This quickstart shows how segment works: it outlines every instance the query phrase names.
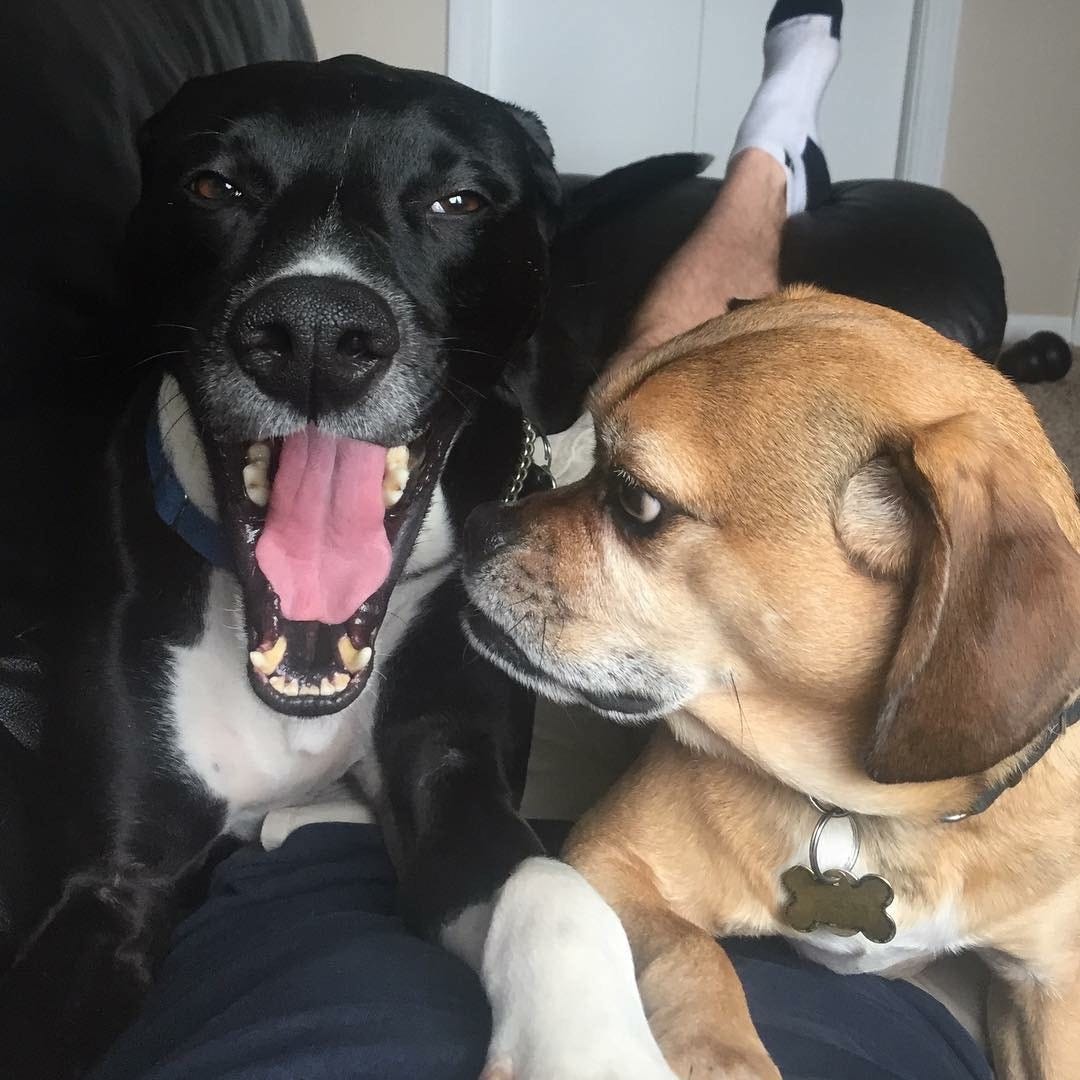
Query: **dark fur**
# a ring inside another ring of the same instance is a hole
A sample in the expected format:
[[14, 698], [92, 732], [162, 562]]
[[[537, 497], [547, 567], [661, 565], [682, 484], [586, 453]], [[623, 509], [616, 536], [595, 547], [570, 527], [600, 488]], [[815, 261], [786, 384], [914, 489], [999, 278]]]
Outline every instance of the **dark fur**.
[[[433, 75], [401, 72], [352, 57], [324, 64], [269, 64], [191, 83], [144, 131], [144, 195], [132, 221], [129, 255], [140, 352], [149, 356], [173, 345], [183, 351], [166, 360], [193, 400], [203, 402], [198, 426], [234, 437], [256, 437], [247, 417], [219, 394], [216, 376], [234, 370], [227, 339], [233, 313], [246, 296], [308, 243], [332, 200], [341, 207], [333, 241], [358, 265], [393, 284], [414, 324], [414, 367], [392, 368], [384, 380], [413, 405], [389, 411], [377, 391], [342, 413], [371, 441], [398, 442], [451, 391], [471, 425], [446, 466], [451, 515], [459, 527], [471, 504], [497, 496], [511, 469], [521, 430], [513, 399], [496, 385], [535, 327], [545, 290], [547, 249], [557, 221], [559, 190], [543, 131], [533, 118]], [[99, 501], [104, 519], [89, 530], [83, 589], [65, 631], [83, 646], [67, 669], [59, 714], [46, 729], [42, 753], [58, 798], [51, 833], [62, 891], [0, 987], [0, 1074], [37, 1078], [77, 1075], [99, 1055], [137, 1008], [177, 916], [184, 882], [199, 870], [222, 832], [226, 809], [170, 761], [163, 698], [165, 648], [198, 638], [210, 569], [153, 511], [143, 440], [158, 381], [154, 376], [136, 397], [114, 441]], [[436, 593], [401, 651], [426, 671], [446, 672], [423, 687], [392, 677], [382, 698], [378, 734], [385, 793], [412, 921], [432, 932], [452, 908], [491, 890], [517, 859], [540, 846], [514, 813], [511, 779], [520, 788], [528, 742], [527, 713], [509, 709], [513, 689], [487, 665], [470, 658], [456, 628], [456, 585]], [[204, 167], [238, 178], [258, 200], [210, 211], [187, 198], [182, 183]], [[484, 190], [491, 206], [471, 218], [431, 221], [423, 216], [431, 201], [462, 188]], [[467, 763], [455, 776], [429, 783], [450, 747]]]
[[[3, 823], [7, 874], [0, 886], [0, 948], [18, 956], [0, 984], [0, 1076], [42, 1079], [77, 1076], [97, 1059], [138, 1008], [173, 928], [223, 842], [227, 808], [175, 763], [164, 702], [166, 650], [200, 639], [210, 567], [154, 513], [144, 434], [163, 369], [184, 386], [204, 437], [253, 438], [261, 432], [228, 390], [237, 365], [230, 337], [239, 308], [317, 234], [328, 207], [335, 207], [333, 245], [396, 292], [393, 314], [409, 333], [410, 363], [391, 362], [384, 380], [409, 407], [389, 408], [379, 387], [355, 401], [318, 400], [323, 420], [389, 446], [444, 405], [462, 430], [442, 476], [454, 532], [477, 503], [498, 497], [512, 471], [520, 442], [521, 406], [547, 430], [573, 420], [602, 343], [593, 328], [540, 319], [562, 195], [546, 137], [536, 118], [434, 75], [402, 71], [354, 57], [318, 64], [267, 64], [190, 83], [143, 131], [144, 195], [133, 217], [126, 257], [131, 284], [133, 353], [143, 385], [132, 397], [99, 478], [90, 482], [71, 559], [71, 607], [52, 636], [54, 708], [42, 736], [39, 777], [19, 746], [4, 747], [0, 767], [17, 773], [33, 818], [24, 821], [18, 803]], [[490, 896], [518, 861], [541, 847], [514, 809], [523, 783], [530, 731], [529, 698], [469, 650], [458, 626], [459, 586], [453, 578], [435, 591], [394, 657], [375, 717], [383, 822], [401, 874], [403, 907], [412, 926], [432, 936], [463, 906]], [[183, 185], [202, 168], [238, 178], [250, 196], [244, 204], [207, 210], [190, 199]], [[424, 210], [434, 200], [459, 189], [480, 189], [490, 205], [471, 218], [431, 221]], [[690, 176], [700, 164], [690, 155], [642, 167], [641, 191]], [[603, 182], [587, 188], [586, 212], [605, 205]], [[623, 171], [612, 190], [619, 201], [632, 194], [633, 177]], [[631, 297], [619, 294], [616, 321], [632, 308]], [[584, 210], [573, 219], [575, 237], [582, 235]], [[271, 402], [282, 415], [297, 403]]]

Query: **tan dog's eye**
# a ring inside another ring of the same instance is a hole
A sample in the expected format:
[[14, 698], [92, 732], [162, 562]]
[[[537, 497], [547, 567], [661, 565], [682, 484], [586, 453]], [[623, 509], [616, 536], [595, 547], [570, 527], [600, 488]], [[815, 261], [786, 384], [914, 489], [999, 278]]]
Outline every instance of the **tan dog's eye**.
[[663, 505], [659, 499], [635, 482], [627, 477], [621, 475], [616, 477], [615, 497], [619, 507], [629, 518], [641, 525], [648, 525], [657, 521], [663, 511]]

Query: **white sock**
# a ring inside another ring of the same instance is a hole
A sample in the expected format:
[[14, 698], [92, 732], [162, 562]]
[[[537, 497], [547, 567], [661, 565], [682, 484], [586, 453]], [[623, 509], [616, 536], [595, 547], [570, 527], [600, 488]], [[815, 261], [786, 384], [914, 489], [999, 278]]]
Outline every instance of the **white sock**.
[[764, 46], [764, 75], [738, 132], [731, 157], [752, 146], [773, 156], [788, 172], [787, 199], [789, 216], [818, 204], [827, 197], [830, 185], [827, 167], [818, 142], [817, 115], [822, 97], [840, 55], [839, 31], [843, 5], [837, 0], [777, 0], [767, 25]]

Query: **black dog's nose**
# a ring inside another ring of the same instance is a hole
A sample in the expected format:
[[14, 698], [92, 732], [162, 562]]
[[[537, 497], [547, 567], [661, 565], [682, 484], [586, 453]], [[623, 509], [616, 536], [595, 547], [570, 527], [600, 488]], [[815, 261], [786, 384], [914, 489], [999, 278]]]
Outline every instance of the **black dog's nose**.
[[466, 570], [477, 566], [504, 546], [516, 542], [520, 536], [520, 530], [514, 508], [498, 502], [484, 503], [472, 511], [465, 523], [463, 539], [463, 551]]
[[230, 330], [229, 342], [240, 366], [268, 396], [283, 400], [312, 415], [351, 404], [361, 396], [374, 374], [394, 356], [400, 345], [398, 326], [387, 302], [370, 287], [340, 278], [315, 276], [285, 276], [262, 287], [236, 310]]

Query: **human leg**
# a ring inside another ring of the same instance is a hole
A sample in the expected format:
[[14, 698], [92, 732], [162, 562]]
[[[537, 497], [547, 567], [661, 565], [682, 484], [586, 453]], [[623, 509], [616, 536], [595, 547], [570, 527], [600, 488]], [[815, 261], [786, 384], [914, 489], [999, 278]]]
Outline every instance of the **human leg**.
[[738, 132], [722, 189], [696, 229], [661, 270], [644, 299], [632, 323], [625, 351], [638, 353], [723, 312], [732, 299], [754, 299], [775, 292], [779, 286], [779, 265], [783, 227], [789, 215], [813, 207], [828, 197], [830, 182], [817, 134], [817, 113], [823, 94], [839, 56], [839, 37], [842, 6], [837, 0], [778, 0], [766, 25], [764, 75]]
[[219, 866], [207, 901], [181, 927], [138, 1021], [122, 1036], [93, 1075], [95, 1080], [308, 1080], [475, 1080], [483, 1067], [491, 1021], [480, 983], [467, 966], [438, 946], [409, 934], [396, 913], [397, 883], [377, 827], [323, 824], [301, 828], [273, 853], [248, 848]]
[[[92, 1076], [100, 1080], [475, 1080], [484, 1065], [491, 1020], [481, 984], [468, 967], [445, 951], [410, 934], [395, 913], [397, 882], [376, 826], [319, 823], [297, 830], [274, 853], [247, 848], [218, 867], [208, 901], [182, 925], [141, 1015]], [[933, 998], [907, 984], [871, 976], [840, 976], [795, 956], [781, 941], [726, 942], [760, 1035], [786, 1077], [875, 1078], [989, 1080], [985, 1059], [966, 1033]], [[558, 847], [564, 828], [540, 832], [551, 848]], [[565, 982], [555, 990], [563, 997], [570, 992]]]

